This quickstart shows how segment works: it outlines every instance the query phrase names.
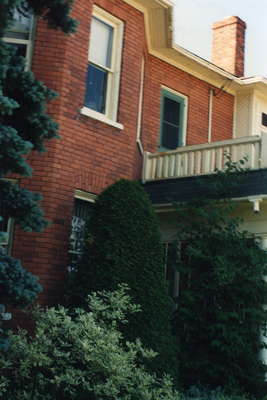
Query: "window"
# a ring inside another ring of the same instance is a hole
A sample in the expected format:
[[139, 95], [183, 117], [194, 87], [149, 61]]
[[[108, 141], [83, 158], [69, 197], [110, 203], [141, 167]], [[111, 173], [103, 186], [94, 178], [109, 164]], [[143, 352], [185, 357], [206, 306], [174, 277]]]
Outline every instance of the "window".
[[262, 122], [261, 122], [263, 126], [267, 127], [267, 114], [263, 113], [262, 114]]
[[163, 88], [161, 96], [161, 105], [160, 140], [160, 150], [172, 150], [176, 148], [185, 144], [186, 119], [187, 105], [187, 98], [172, 91]]
[[117, 114], [119, 90], [121, 59], [123, 31], [123, 22], [112, 16], [103, 10], [95, 6], [91, 22], [91, 28], [89, 49], [85, 99], [84, 106], [82, 112], [90, 116], [103, 120], [103, 116], [110, 120], [117, 121]]
[[26, 63], [27, 67], [29, 69], [31, 56], [33, 39], [32, 37], [33, 31], [33, 20], [32, 16], [28, 14], [28, 16], [25, 11], [23, 13], [16, 9], [14, 16], [14, 24], [5, 32], [4, 41], [17, 48], [17, 54], [26, 57]]
[[[189, 278], [182, 271], [180, 262], [186, 263], [188, 258], [187, 249], [189, 242], [185, 241], [182, 241], [178, 243], [174, 241], [175, 242], [168, 242], [164, 243], [165, 269], [165, 277], [168, 284], [170, 298], [171, 296], [174, 301], [177, 308], [179, 296], [183, 290], [185, 290], [189, 282]], [[178, 269], [180, 263], [180, 273]]]
[[70, 244], [70, 248], [69, 252], [70, 256], [70, 264], [69, 269], [74, 270], [83, 252], [85, 231], [86, 226], [92, 214], [94, 206], [94, 203], [96, 196], [83, 192], [77, 190], [75, 194], [74, 207], [71, 225]]
[[179, 273], [176, 267], [178, 254], [177, 253], [177, 245], [174, 241], [173, 243], [164, 243], [165, 265], [165, 273], [166, 281], [168, 282], [169, 292], [170, 297], [172, 297], [175, 302], [177, 302], [179, 294]]
[[10, 254], [11, 250], [13, 233], [13, 223], [12, 219], [7, 216], [4, 206], [3, 206], [0, 201], [0, 214], [1, 218], [0, 223], [0, 233], [4, 233], [4, 237], [0, 237], [0, 245], [4, 250], [5, 254]]

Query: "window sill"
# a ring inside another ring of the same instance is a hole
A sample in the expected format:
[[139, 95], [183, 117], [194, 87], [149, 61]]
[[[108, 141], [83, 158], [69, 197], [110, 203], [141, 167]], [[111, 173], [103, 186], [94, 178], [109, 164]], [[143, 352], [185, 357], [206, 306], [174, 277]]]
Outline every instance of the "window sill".
[[124, 126], [123, 125], [108, 118], [105, 115], [95, 111], [87, 107], [82, 107], [82, 109], [80, 111], [81, 114], [92, 118], [114, 127], [120, 130], [124, 130]]

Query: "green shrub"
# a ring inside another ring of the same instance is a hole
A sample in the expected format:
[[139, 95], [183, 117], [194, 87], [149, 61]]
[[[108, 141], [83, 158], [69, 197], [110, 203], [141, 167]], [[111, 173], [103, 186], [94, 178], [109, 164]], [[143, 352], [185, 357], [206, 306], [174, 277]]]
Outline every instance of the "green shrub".
[[247, 395], [238, 393], [230, 394], [225, 393], [225, 392], [222, 388], [210, 389], [199, 387], [193, 386], [185, 392], [181, 397], [182, 400], [248, 400], [249, 398]]
[[137, 306], [131, 304], [123, 286], [121, 286], [116, 292], [105, 292], [90, 295], [88, 304], [90, 312], [78, 309], [70, 313], [64, 307], [52, 308], [42, 311], [35, 312], [36, 328], [34, 336], [30, 337], [26, 331], [21, 331], [17, 334], [12, 333], [10, 337], [10, 346], [8, 351], [0, 353], [0, 399], [5, 400], [113, 400], [178, 400], [179, 396], [173, 389], [171, 381], [166, 375], [159, 379], [148, 373], [142, 365], [142, 360], [154, 357], [154, 352], [144, 349], [140, 341], [125, 343], [118, 326], [126, 323], [126, 313], [138, 311]]
[[160, 240], [159, 225], [150, 201], [140, 184], [134, 181], [120, 180], [105, 190], [98, 198], [95, 205], [95, 211], [90, 221], [87, 236], [87, 243], [82, 261], [74, 278], [72, 289], [74, 294], [72, 301], [79, 306], [84, 305], [85, 300], [88, 293], [95, 290], [113, 290], [120, 283], [125, 283], [129, 286], [131, 295], [135, 303], [140, 304], [142, 311], [137, 315], [130, 317], [128, 326], [124, 329], [124, 334], [127, 340], [132, 340], [136, 337], [140, 338], [145, 346], [151, 348], [160, 355], [153, 361], [152, 368], [161, 374], [165, 371], [171, 373], [173, 377], [177, 376], [177, 353], [175, 340], [172, 335], [170, 321], [173, 308], [172, 301], [169, 297], [165, 277], [163, 250]]
[[[266, 335], [267, 312], [263, 306], [267, 301], [267, 283], [263, 278], [267, 273], [267, 254], [260, 247], [256, 239], [240, 228], [240, 220], [232, 216], [233, 206], [230, 201], [214, 201], [201, 198], [177, 208], [178, 222], [178, 242], [184, 242], [182, 257], [177, 259], [180, 278], [179, 304], [176, 319], [176, 329], [180, 345], [180, 360], [182, 380], [186, 387], [198, 384], [214, 387], [235, 387], [250, 393], [255, 394], [263, 383], [266, 367], [260, 359], [260, 352], [264, 345], [261, 333]], [[212, 192], [220, 198], [220, 189], [226, 194], [229, 183], [234, 187], [231, 181], [236, 181], [236, 176], [228, 171], [207, 182]]]

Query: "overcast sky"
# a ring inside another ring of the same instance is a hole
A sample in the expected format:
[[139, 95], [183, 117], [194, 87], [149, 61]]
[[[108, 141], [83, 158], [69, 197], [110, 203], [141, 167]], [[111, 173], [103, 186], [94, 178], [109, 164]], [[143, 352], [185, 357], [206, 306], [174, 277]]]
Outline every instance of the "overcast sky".
[[176, 6], [174, 22], [175, 30], [175, 42], [209, 61], [211, 57], [212, 29], [213, 22], [221, 20], [229, 16], [238, 16], [247, 23], [246, 39], [245, 76], [254, 76], [259, 75], [267, 77], [267, 0], [174, 0]]

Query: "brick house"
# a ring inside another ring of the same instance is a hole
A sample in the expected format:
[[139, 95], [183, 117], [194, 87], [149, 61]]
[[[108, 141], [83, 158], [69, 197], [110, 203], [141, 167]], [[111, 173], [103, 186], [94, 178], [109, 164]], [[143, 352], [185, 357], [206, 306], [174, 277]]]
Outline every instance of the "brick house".
[[48, 111], [60, 125], [60, 140], [54, 140], [47, 144], [48, 151], [42, 156], [33, 154], [31, 160], [34, 173], [32, 179], [20, 179], [19, 184], [44, 195], [42, 206], [51, 225], [41, 234], [25, 234], [16, 227], [10, 236], [6, 246], [13, 256], [22, 260], [24, 266], [39, 277], [44, 290], [40, 300], [51, 305], [61, 296], [68, 265], [75, 263], [80, 252], [84, 221], [91, 211], [96, 196], [106, 187], [121, 178], [141, 179], [159, 213], [164, 241], [171, 242], [175, 228], [172, 224], [172, 200], [185, 200], [193, 196], [195, 176], [213, 173], [215, 168], [223, 168], [223, 155], [226, 150], [235, 161], [248, 154], [248, 164], [252, 169], [236, 197], [240, 204], [240, 211], [245, 221], [245, 228], [263, 238], [263, 246], [267, 246], [267, 81], [262, 77], [244, 78], [244, 51], [245, 23], [235, 16], [214, 24], [213, 64], [174, 44], [172, 30], [172, 3], [168, 0], [78, 0], [73, 7], [73, 15], [80, 23], [76, 34], [67, 36], [60, 32], [48, 29], [42, 20], [33, 28], [28, 19], [20, 20], [22, 26], [7, 33], [5, 40], [15, 44], [26, 57], [36, 76], [51, 88], [59, 92], [60, 96], [48, 106]]

